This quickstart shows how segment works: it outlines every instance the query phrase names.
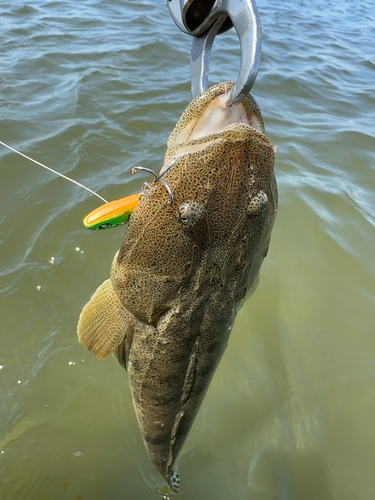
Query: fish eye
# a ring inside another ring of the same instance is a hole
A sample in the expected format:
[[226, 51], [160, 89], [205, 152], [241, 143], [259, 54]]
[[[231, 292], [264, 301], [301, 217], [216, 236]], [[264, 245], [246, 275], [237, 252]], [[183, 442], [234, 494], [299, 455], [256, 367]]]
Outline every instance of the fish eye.
[[205, 211], [203, 206], [200, 202], [193, 200], [187, 200], [179, 205], [177, 215], [178, 222], [184, 227], [191, 228], [199, 224], [203, 220]]
[[99, 226], [98, 229], [106, 229], [112, 227], [112, 224], [108, 222], [106, 223], [104, 223]]
[[260, 190], [253, 198], [252, 197], [248, 206], [248, 210], [249, 214], [253, 215], [257, 214], [258, 215], [260, 214], [266, 210], [269, 204], [269, 202], [267, 194], [262, 190]]

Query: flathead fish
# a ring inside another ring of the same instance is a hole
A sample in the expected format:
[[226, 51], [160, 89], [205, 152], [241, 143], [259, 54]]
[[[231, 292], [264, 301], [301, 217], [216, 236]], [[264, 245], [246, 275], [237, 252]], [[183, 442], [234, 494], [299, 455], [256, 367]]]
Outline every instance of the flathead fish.
[[135, 410], [149, 457], [175, 492], [179, 490], [178, 477], [173, 471], [173, 466], [191, 427], [224, 350], [238, 309], [256, 288], [260, 267], [267, 253], [277, 208], [277, 189], [274, 174], [274, 147], [265, 134], [263, 120], [258, 106], [250, 94], [241, 104], [227, 107], [226, 100], [233, 83], [223, 83], [213, 87], [193, 100], [179, 120], [168, 140], [163, 179], [169, 188], [158, 181], [145, 191], [131, 216], [123, 244], [113, 260], [110, 278], [99, 287], [81, 313], [78, 326], [79, 340], [100, 360], [113, 353], [128, 372]]

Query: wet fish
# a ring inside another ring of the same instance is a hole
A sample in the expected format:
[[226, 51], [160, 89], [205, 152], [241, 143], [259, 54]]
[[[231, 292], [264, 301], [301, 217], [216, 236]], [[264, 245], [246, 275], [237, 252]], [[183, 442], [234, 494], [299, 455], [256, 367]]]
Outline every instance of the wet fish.
[[81, 313], [78, 326], [79, 340], [101, 360], [114, 352], [120, 363], [127, 369], [139, 426], [150, 458], [175, 492], [179, 490], [178, 477], [173, 471], [173, 466], [187, 436], [215, 370], [226, 347], [236, 313], [245, 300], [256, 288], [259, 270], [267, 253], [277, 208], [277, 189], [274, 174], [274, 146], [265, 135], [263, 120], [258, 106], [250, 94], [240, 105], [227, 107], [225, 103], [232, 84], [227, 82], [215, 86], [193, 100], [181, 117], [170, 136], [162, 172], [175, 162], [163, 176], [175, 198], [170, 205], [170, 194], [161, 183], [156, 183], [145, 192], [133, 213], [121, 248], [113, 260], [110, 278], [99, 287]]

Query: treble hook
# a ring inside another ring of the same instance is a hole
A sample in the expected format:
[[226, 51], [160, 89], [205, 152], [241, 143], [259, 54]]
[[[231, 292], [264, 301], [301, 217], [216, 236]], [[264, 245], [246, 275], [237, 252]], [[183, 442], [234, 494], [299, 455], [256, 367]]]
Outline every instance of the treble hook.
[[167, 205], [172, 205], [174, 201], [174, 198], [173, 193], [170, 187], [167, 183], [167, 182], [161, 179], [161, 178], [166, 172], [177, 160], [177, 158], [175, 158], [169, 166], [159, 176], [153, 171], [150, 169], [144, 167], [138, 166], [133, 168], [131, 172], [133, 174], [137, 171], [142, 170], [140, 171], [145, 171], [153, 175], [154, 176], [154, 180], [150, 183], [144, 183], [142, 187], [142, 189], [147, 189], [158, 183], [162, 184], [166, 189], [170, 197], [170, 199], [167, 203]]

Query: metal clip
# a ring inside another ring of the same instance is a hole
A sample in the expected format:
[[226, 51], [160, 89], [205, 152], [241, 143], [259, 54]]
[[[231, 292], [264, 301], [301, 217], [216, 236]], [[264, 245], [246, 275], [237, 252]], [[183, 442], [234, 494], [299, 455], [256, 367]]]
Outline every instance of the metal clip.
[[[172, 16], [179, 29], [193, 36], [191, 55], [191, 77], [192, 95], [195, 97], [208, 89], [209, 62], [213, 41], [220, 30], [224, 31], [231, 26], [228, 22], [228, 17], [235, 28], [240, 42], [241, 56], [240, 72], [233, 88], [230, 93], [227, 103], [228, 107], [243, 101], [253, 86], [259, 69], [261, 54], [261, 42], [262, 34], [261, 23], [255, 0], [218, 0], [211, 2], [212, 7], [206, 15], [208, 2], [206, 2], [206, 10], [202, 10], [202, 3], [197, 0], [169, 0], [168, 5]], [[195, 20], [189, 19], [189, 13], [195, 4], [196, 9], [192, 12], [196, 15], [190, 17]], [[198, 15], [197, 5], [201, 7], [202, 16]]]

